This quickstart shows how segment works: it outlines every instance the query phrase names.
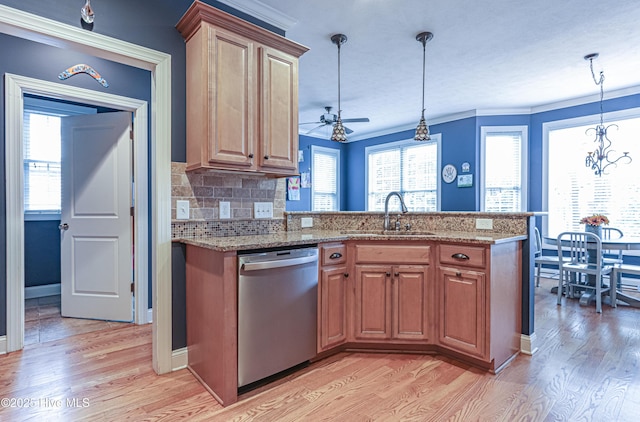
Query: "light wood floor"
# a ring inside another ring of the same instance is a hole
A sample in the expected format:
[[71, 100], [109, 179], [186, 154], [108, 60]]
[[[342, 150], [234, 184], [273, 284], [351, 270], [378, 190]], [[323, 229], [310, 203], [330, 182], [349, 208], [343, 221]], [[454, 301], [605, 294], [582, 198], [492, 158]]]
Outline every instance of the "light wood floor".
[[0, 420], [73, 420], [120, 421], [124, 420], [255, 421], [603, 421], [640, 421], [640, 310], [619, 306], [616, 310], [604, 305], [602, 314], [596, 314], [593, 307], [580, 307], [577, 300], [568, 300], [560, 308], [549, 290], [555, 281], [544, 280], [536, 292], [536, 328], [540, 349], [533, 357], [520, 355], [504, 371], [494, 376], [443, 358], [425, 355], [379, 354], [341, 354], [319, 362], [264, 390], [248, 393], [236, 404], [222, 409], [186, 369], [158, 377], [151, 368], [150, 326], [122, 327], [29, 346], [23, 351], [0, 357], [0, 397], [17, 399], [35, 406], [31, 408], [0, 408]]

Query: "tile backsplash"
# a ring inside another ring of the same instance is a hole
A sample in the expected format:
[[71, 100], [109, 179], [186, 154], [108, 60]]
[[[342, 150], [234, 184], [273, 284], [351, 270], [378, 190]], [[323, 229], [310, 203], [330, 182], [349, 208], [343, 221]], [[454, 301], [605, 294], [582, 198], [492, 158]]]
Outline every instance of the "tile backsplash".
[[232, 220], [249, 219], [254, 218], [253, 211], [255, 202], [273, 202], [273, 218], [282, 220], [285, 209], [286, 201], [286, 178], [269, 178], [264, 176], [236, 173], [200, 170], [186, 173], [186, 163], [172, 162], [171, 171], [172, 195], [171, 208], [171, 217], [174, 221], [176, 217], [176, 200], [188, 200], [190, 207], [189, 220], [219, 220], [219, 201], [230, 201]]

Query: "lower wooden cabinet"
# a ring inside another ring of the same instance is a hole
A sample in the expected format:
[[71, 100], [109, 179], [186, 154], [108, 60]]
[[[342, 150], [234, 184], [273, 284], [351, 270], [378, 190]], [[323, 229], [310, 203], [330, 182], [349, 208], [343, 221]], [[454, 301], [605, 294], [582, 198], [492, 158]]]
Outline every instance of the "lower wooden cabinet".
[[320, 270], [319, 289], [319, 305], [318, 352], [325, 351], [345, 343], [347, 339], [347, 306], [348, 286], [347, 282], [348, 274], [346, 266], [338, 266]]
[[400, 265], [396, 266], [382, 265], [356, 265], [354, 320], [355, 318], [354, 336], [356, 340], [366, 341], [375, 340], [411, 340], [428, 341], [428, 307], [430, 303], [428, 293], [428, 266], [418, 265]]
[[482, 358], [486, 357], [486, 321], [487, 311], [485, 277], [485, 273], [476, 271], [453, 269], [455, 268], [439, 268], [438, 284], [439, 288], [439, 306], [440, 310], [439, 325], [439, 343], [459, 352]]
[[323, 352], [344, 344], [347, 340], [348, 326], [348, 306], [349, 276], [347, 262], [347, 247], [342, 243], [330, 243], [319, 245], [320, 266], [318, 296], [318, 324], [317, 347], [318, 353]]

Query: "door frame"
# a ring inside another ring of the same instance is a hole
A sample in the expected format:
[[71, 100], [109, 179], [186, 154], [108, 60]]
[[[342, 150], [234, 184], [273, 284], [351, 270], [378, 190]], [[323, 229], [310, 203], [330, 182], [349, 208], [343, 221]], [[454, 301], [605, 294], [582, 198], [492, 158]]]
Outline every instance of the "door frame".
[[[148, 179], [147, 151], [148, 139], [148, 106], [146, 101], [50, 82], [7, 73], [5, 77], [5, 92], [10, 93], [5, 102], [6, 127], [21, 128], [16, 131], [12, 130], [12, 137], [6, 136], [7, 147], [6, 161], [18, 164], [11, 167], [14, 182], [7, 185], [7, 200], [13, 202], [12, 211], [18, 212], [24, 217], [24, 205], [23, 188], [18, 188], [24, 185], [24, 171], [21, 165], [23, 154], [23, 130], [24, 94], [31, 94], [51, 98], [66, 100], [96, 106], [102, 106], [133, 113], [133, 153], [134, 169], [133, 173], [134, 187], [132, 194], [134, 202], [134, 225], [133, 242], [136, 247], [133, 266], [135, 272], [134, 277], [135, 312], [133, 321], [137, 324], [147, 324], [148, 294], [148, 251], [148, 243], [141, 240], [148, 238], [147, 224], [137, 224], [145, 221], [148, 214], [148, 191], [147, 187]], [[21, 349], [24, 344], [24, 264], [21, 265], [20, 276], [7, 280], [7, 300], [14, 303], [12, 307], [19, 314], [7, 319], [8, 342]], [[24, 232], [20, 236], [22, 240], [22, 248], [8, 249], [7, 254], [24, 263]], [[7, 221], [17, 221], [19, 217], [7, 214]]]
[[[151, 165], [148, 174], [150, 191], [145, 199], [151, 216], [150, 222], [147, 214], [141, 216], [151, 239], [149, 246], [150, 275], [152, 286], [152, 358], [154, 370], [159, 374], [172, 372], [171, 265], [171, 217], [170, 211], [171, 197], [171, 55], [96, 33], [6, 6], [0, 4], [0, 32], [14, 36], [53, 46], [69, 49], [146, 70], [151, 71], [151, 130], [148, 143]], [[15, 292], [15, 282], [9, 284], [8, 280], [24, 280], [24, 263], [19, 258], [24, 248], [22, 204], [17, 198], [16, 189], [17, 179], [22, 169], [22, 156], [17, 160], [8, 160], [12, 147], [11, 139], [20, 139], [22, 128], [5, 120], [5, 161], [7, 181], [6, 212], [6, 231], [7, 328], [6, 351], [19, 350], [14, 326], [20, 317], [17, 307], [22, 306], [13, 297], [24, 292]], [[15, 101], [15, 94], [5, 90], [5, 102]]]

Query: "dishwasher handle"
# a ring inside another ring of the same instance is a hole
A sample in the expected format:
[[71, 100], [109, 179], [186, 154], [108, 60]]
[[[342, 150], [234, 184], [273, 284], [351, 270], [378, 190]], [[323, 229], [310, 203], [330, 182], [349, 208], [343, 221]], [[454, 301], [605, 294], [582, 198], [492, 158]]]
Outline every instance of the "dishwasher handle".
[[242, 263], [241, 270], [247, 271], [251, 271], [269, 269], [299, 265], [317, 261], [318, 258], [317, 255], [310, 255], [312, 256], [307, 256], [288, 259], [278, 259], [276, 260], [250, 263]]

